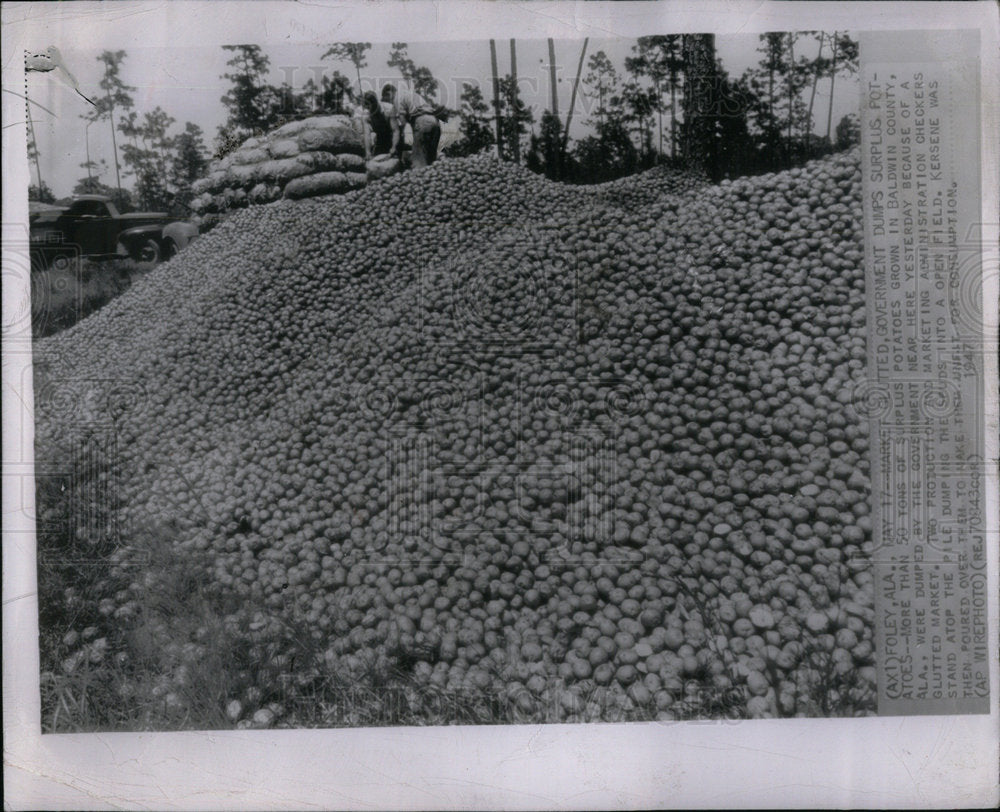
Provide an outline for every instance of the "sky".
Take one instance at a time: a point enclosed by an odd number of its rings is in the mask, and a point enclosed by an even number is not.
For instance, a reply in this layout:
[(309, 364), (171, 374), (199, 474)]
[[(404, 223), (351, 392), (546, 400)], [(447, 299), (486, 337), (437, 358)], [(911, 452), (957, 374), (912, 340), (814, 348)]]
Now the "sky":
[[(230, 54), (216, 46), (133, 47), (125, 41), (114, 47), (127, 51), (121, 69), (121, 80), (134, 87), (135, 108), (140, 115), (159, 106), (177, 120), (173, 131), (180, 132), (187, 120), (201, 126), (210, 147), (227, 113), (220, 100), (230, 85), (223, 77)], [(30, 72), (26, 75), (32, 122), (39, 151), (42, 178), (58, 197), (68, 196), (79, 178), (87, 176), (81, 165), (86, 159), (88, 144), (92, 161), (107, 163), (100, 180), (114, 186), (114, 168), (110, 124), (101, 121), (88, 127), (81, 117), (90, 107), (56, 71), (48, 73)], [(454, 109), (459, 107), (458, 97), (464, 82), (479, 83), (489, 101), (491, 90), (490, 50), (487, 40), (410, 43), (409, 54), (417, 65), (426, 65), (441, 83), (444, 102)], [(353, 66), (320, 59), (327, 46), (263, 42), (262, 47), (270, 60), (272, 85), (286, 81), (298, 89), (308, 80), (337, 70), (353, 78)], [(517, 66), (522, 99), (534, 110), (537, 123), (550, 98), (547, 42), (542, 39), (517, 40)], [(99, 83), (104, 69), (98, 59), (102, 48), (69, 47), (59, 47), (63, 60), (84, 95), (93, 98), (100, 94)], [(760, 59), (756, 34), (716, 37), (716, 52), (733, 78)], [(555, 40), (558, 95), (561, 115), (564, 121), (583, 40)], [(376, 85), (402, 77), (387, 65), (390, 43), (374, 43), (362, 73), (362, 83)], [(602, 49), (620, 72), (635, 42), (631, 39), (589, 39), (586, 60)], [(837, 79), (834, 102), (834, 126), (844, 114), (858, 110), (857, 82)], [(594, 101), (584, 97), (582, 83), (570, 135), (577, 138), (589, 132), (584, 120)], [(814, 118), (816, 131), (825, 132), (829, 84), (825, 81), (818, 87)], [(510, 72), (509, 40), (497, 40), (498, 68), (501, 75)], [(800, 39), (805, 54), (815, 55), (816, 43), (810, 36)], [(123, 177), (123, 186), (132, 186), (132, 178)], [(32, 183), (37, 182), (35, 166), (31, 167)], [(448, 126), (457, 128), (457, 117)]]

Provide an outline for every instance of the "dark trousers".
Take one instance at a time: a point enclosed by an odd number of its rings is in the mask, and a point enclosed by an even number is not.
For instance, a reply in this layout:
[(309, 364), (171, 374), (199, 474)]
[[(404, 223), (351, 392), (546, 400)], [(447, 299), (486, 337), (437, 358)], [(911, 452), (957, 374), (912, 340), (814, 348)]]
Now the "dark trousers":
[(389, 120), (384, 117), (378, 118), (373, 116), (370, 122), (375, 138), (375, 142), (373, 150), (373, 155), (380, 155), (390, 153), (392, 145), (392, 130)]
[(435, 161), (441, 132), (440, 124), (435, 116), (429, 115), (422, 115), (415, 118), (411, 123), (413, 134), (413, 143), (411, 164), (413, 168), (420, 168), (430, 165)]

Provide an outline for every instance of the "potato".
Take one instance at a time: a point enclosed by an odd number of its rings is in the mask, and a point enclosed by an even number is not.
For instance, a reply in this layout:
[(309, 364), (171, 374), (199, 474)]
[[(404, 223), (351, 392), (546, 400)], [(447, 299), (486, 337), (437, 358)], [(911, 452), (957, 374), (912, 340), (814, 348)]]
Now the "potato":
[[(143, 395), (115, 406), (122, 522), (173, 522), (176, 551), (207, 556), (203, 574), (236, 603), (259, 608), (254, 644), (277, 641), (286, 625), (310, 630), (336, 667), (360, 680), (372, 662), (407, 672), (415, 688), (509, 701), (521, 720), (817, 714), (817, 662), (849, 663), (868, 676), (873, 660), (867, 424), (850, 399), (867, 374), (858, 152), (835, 155), (793, 171), (710, 184), (697, 175), (660, 168), (596, 188), (564, 186), (486, 157), (450, 160), (365, 185), (392, 159), (363, 163), (340, 119), (319, 129), (297, 121), (267, 138), (296, 139), (304, 154), (226, 170), (252, 203), (279, 202), (240, 209), (243, 197), (221, 193), (229, 218), (74, 329), (37, 342), (36, 356), (64, 398), (40, 398), (35, 413), (38, 464), (59, 471), (64, 437), (86, 431), (45, 404), (74, 403), (73, 380), (87, 380), (100, 404), (114, 381), (138, 381)], [(125, 546), (121, 567), (140, 571), (142, 561)]]

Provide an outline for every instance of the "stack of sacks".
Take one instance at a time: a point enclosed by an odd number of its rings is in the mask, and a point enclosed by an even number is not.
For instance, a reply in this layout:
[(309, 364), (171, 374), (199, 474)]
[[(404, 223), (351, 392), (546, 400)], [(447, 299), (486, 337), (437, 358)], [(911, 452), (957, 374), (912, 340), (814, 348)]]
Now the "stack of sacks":
[(196, 195), (191, 204), (203, 231), (213, 227), (232, 210), (275, 201), (283, 197), (294, 199), (349, 191), (364, 186), (370, 178), (383, 178), (400, 170), (400, 163), (382, 156), (366, 164), (361, 120), (344, 115), (323, 115), (287, 123), (264, 135), (247, 139), (240, 147), (212, 164), (208, 176), (195, 182), (193, 189)]

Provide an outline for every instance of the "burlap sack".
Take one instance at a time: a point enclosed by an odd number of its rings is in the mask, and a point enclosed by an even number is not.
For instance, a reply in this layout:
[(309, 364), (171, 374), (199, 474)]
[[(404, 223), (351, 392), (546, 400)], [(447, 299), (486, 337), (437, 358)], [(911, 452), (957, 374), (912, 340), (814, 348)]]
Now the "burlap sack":
[(268, 146), (267, 151), (270, 157), (279, 159), (284, 158), (295, 157), (300, 151), (296, 140), (292, 138), (284, 138), (271, 142)]
[(367, 184), (367, 176), (365, 172), (347, 172), (345, 174), (348, 184), (348, 189), (355, 189), (363, 187)]
[(272, 183), (280, 183), (309, 174), (313, 171), (310, 160), (299, 160), (300, 157), (272, 160), (256, 165), (257, 178)]
[(190, 207), (196, 212), (203, 212), (211, 201), (211, 194), (203, 191), (191, 200)]
[(244, 165), (260, 163), (269, 159), (270, 157), (266, 149), (260, 148), (253, 148), (249, 149), (242, 147), (232, 154), (233, 163), (237, 165)]
[(344, 171), (349, 167), (344, 161), (340, 160), (341, 156), (322, 151), (316, 151), (308, 153), (302, 153), (298, 156), (300, 160), (305, 156), (309, 156), (310, 164), (315, 172), (330, 171)]
[(208, 177), (200, 178), (192, 183), (191, 188), (191, 192), (197, 197), (210, 190), (211, 186), (211, 183)]
[(292, 180), (285, 185), (284, 194), (285, 198), (296, 199), (320, 195), (344, 192), (351, 188), (346, 174), (341, 172), (321, 172)]
[(256, 204), (268, 202), (268, 186), (263, 183), (258, 183), (247, 192), (249, 202)]
[(278, 128), (268, 135), (272, 138), (288, 138), (296, 136), (308, 129), (340, 127), (351, 128), (351, 118), (344, 115), (328, 115), (326, 116), (317, 116), (287, 123)]
[(226, 171), (225, 181), (224, 186), (229, 188), (236, 187), (241, 187), (248, 188), (252, 186), (262, 178), (261, 174), (259, 170), (260, 164), (252, 165), (235, 165)]
[(228, 170), (216, 168), (215, 170), (210, 173), (207, 179), (209, 183), (207, 191), (216, 192), (228, 184), (228, 178), (227, 176)]
[(340, 166), (336, 156), (330, 153), (321, 151), (300, 152), (294, 159), (294, 160), (309, 168), (311, 172), (339, 170)]
[(310, 126), (310, 118), (301, 120), (289, 122), (281, 126), (269, 134), (271, 138), (277, 140), (293, 138)]
[(349, 153), (341, 153), (336, 156), (337, 162), (337, 169), (341, 171), (350, 172), (361, 172), (365, 171), (365, 163), (364, 159), (361, 155)]
[(368, 162), (366, 166), (368, 180), (375, 180), (385, 178), (398, 173), (402, 171), (401, 161), (394, 157), (386, 155), (377, 157)]
[(338, 126), (311, 129), (307, 129), (300, 133), (297, 140), (300, 151), (322, 150), (335, 153), (348, 153), (363, 154), (364, 150), (363, 142), (355, 130), (348, 126)]
[(227, 190), (233, 192), (223, 203), (230, 207), (266, 202), (280, 195), (285, 184), (314, 173), (348, 174), (345, 180), (327, 181), (335, 186), (344, 185), (341, 191), (363, 185), (367, 180), (362, 137), (359, 125), (346, 115), (326, 115), (290, 122), (263, 136), (250, 137), (235, 151), (212, 163), (210, 175), (195, 182), (194, 188), (202, 212), (218, 206), (217, 196)]

